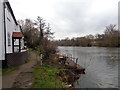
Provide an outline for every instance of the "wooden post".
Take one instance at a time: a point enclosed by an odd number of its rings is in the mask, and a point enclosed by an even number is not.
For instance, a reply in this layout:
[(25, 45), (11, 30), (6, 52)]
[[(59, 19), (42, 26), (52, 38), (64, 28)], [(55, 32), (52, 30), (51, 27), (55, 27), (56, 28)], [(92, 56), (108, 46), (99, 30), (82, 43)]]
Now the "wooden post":
[(72, 53), (70, 56), (70, 57), (72, 61)]
[(77, 67), (78, 57), (77, 59), (76, 57), (76, 69)]
[(72, 54), (71, 56), (71, 61), (72, 59)]
[(76, 58), (76, 65), (78, 61), (78, 58)]
[(42, 65), (43, 55), (41, 53), (40, 57), (41, 57), (40, 63), (41, 61), (41, 65)]

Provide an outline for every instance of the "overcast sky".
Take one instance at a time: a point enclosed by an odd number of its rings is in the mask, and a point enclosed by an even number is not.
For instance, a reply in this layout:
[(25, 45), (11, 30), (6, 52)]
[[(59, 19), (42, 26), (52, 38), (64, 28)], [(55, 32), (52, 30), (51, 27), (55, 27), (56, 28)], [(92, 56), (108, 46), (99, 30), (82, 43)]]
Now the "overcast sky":
[(38, 15), (39, 16), (43, 17), (46, 21), (50, 23), (51, 27), (53, 32), (55, 32), (54, 37), (55, 35), (55, 39), (62, 39), (67, 37), (71, 38), (73, 37), (77, 37), (86, 35), (91, 34), (96, 35), (94, 34), (100, 33), (100, 34), (104, 32), (105, 28), (105, 26), (107, 26), (110, 24), (116, 24), (117, 26), (118, 20), (118, 1), (120, 0), (9, 0), (10, 3), (14, 13), (17, 20), (20, 19), (25, 19), (27, 18), (32, 19), (36, 19)]

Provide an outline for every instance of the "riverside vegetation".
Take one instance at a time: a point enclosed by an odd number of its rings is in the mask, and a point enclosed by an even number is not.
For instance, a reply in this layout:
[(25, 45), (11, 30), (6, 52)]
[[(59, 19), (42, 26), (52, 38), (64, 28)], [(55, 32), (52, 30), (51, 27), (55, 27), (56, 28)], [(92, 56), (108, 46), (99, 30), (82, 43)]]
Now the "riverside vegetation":
[[(33, 88), (46, 88), (44, 87), (49, 88), (68, 88), (72, 87), (72, 85), (75, 81), (79, 79), (80, 75), (80, 74), (84, 74), (84, 70), (86, 70), (78, 65), (76, 66), (75, 62), (74, 62), (71, 60), (67, 59), (66, 62), (67, 63), (60, 63), (59, 58), (60, 55), (56, 54), (52, 54), (49, 59), (50, 60), (43, 60), (42, 66), (41, 63), (38, 62), (36, 66), (34, 68), (33, 84)], [(39, 54), (36, 50), (35, 53), (39, 55)], [(65, 56), (64, 59), (66, 58)]]

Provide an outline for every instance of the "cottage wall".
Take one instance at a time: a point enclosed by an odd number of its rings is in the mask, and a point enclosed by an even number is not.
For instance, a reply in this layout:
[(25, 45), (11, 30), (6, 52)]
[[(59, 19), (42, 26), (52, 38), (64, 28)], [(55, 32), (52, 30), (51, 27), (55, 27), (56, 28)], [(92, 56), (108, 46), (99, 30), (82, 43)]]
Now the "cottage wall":
[[(24, 46), (23, 42), (24, 44), (23, 38), (25, 37), (22, 37), (21, 41), (21, 45), (20, 45), (19, 44), (19, 40), (17, 39), (20, 39), (22, 35), (19, 37), (15, 37), (13, 34), (13, 32), (21, 32), (20, 26), (17, 23), (12, 10), (10, 5), (8, 1), (9, 0), (0, 0), (0, 60), (4, 60), (2, 62), (2, 66), (3, 68), (9, 66), (14, 66), (22, 64), (27, 60), (27, 51), (25, 50), (20, 51), (22, 52), (17, 52), (13, 53), (13, 40), (15, 40), (17, 41), (14, 41), (14, 46), (15, 45), (19, 45), (19, 47), (21, 46), (22, 49)], [(14, 47), (14, 51), (17, 51), (17, 47), (16, 49), (15, 46)], [(4, 8), (4, 3), (2, 2), (5, 2), (5, 6)], [(4, 18), (4, 14), (5, 16), (5, 21)], [(6, 28), (6, 29), (4, 28), (5, 26)], [(5, 52), (6, 49), (6, 54)], [(14, 39), (13, 38), (14, 36)]]
[(3, 17), (3, 0), (0, 0), (0, 60), (5, 60), (5, 51), (4, 38), (4, 25), (3, 22), (4, 24)]
[[(5, 17), (6, 21), (6, 45), (7, 53), (13, 53), (12, 48), (12, 33), (15, 32), (21, 32), (19, 28), (18, 27), (20, 26), (16, 25), (16, 24), (12, 16), (8, 7), (7, 8), (7, 4), (5, 9), (6, 17), (5, 15), (6, 19)], [(14, 43), (19, 44), (19, 42), (17, 41)]]

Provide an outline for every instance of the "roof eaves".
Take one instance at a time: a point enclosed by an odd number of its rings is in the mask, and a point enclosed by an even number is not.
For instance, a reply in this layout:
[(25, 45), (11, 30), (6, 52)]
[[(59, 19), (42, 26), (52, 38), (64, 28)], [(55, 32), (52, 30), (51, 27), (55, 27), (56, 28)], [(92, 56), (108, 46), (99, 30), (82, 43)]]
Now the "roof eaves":
[(16, 25), (18, 25), (17, 21), (15, 17), (12, 9), (10, 4), (8, 0), (4, 0), (4, 4), (5, 2), (8, 7), (12, 16), (14, 20)]

